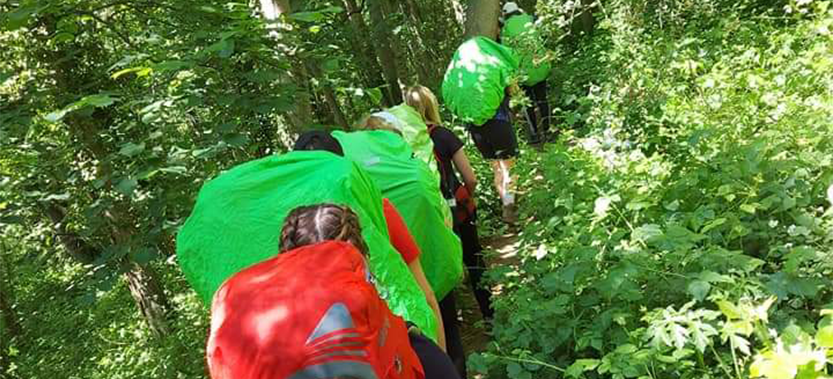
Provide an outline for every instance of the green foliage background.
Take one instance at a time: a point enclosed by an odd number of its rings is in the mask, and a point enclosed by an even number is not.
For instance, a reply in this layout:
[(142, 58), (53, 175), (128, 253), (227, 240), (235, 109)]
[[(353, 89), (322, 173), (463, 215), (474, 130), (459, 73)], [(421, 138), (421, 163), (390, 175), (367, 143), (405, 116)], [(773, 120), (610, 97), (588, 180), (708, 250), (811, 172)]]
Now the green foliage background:
[[(498, 299), (493, 341), (488, 352), (473, 355), (469, 363), (492, 378), (573, 377), (599, 378), (820, 377), (827, 371), (829, 317), (822, 310), (831, 308), (832, 239), (831, 205), (825, 194), (833, 179), (831, 113), (833, 41), (830, 28), (833, 17), (827, 2), (657, 2), (602, 1), (595, 33), (576, 42), (561, 45), (563, 57), (553, 75), (560, 86), (558, 115), (564, 126), (575, 128), (541, 155), (527, 156), (523, 162), (529, 193), (522, 205), (533, 223), (523, 229), (520, 265), (492, 269), (491, 278), (504, 289)], [(563, 12), (560, 2), (537, 2), (540, 14)]]

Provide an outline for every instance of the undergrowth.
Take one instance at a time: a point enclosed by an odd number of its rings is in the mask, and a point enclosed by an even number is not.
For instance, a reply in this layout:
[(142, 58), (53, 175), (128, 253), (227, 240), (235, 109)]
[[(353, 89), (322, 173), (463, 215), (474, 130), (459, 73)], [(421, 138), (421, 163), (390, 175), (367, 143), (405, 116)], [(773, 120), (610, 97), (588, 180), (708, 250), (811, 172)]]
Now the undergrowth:
[(833, 271), (833, 212), (826, 193), (833, 180), (833, 124), (833, 40), (830, 35), (833, 16), (826, 2), (805, 1), (765, 9), (751, 1), (724, 7), (706, 2), (678, 14), (665, 14), (665, 26), (656, 24), (656, 14), (635, 13), (633, 1), (607, 3), (597, 33), (565, 58), (556, 76), (565, 80), (557, 98), (563, 129), (576, 128), (542, 154), (528, 156), (522, 164), (530, 191), (524, 199), (521, 262), (518, 267), (496, 267), (489, 274), (504, 290), (496, 300), (495, 339), (487, 352), (470, 357), (470, 366), (490, 377), (529, 378), (573, 377), (578, 378), (825, 378), (833, 346), (831, 275)]

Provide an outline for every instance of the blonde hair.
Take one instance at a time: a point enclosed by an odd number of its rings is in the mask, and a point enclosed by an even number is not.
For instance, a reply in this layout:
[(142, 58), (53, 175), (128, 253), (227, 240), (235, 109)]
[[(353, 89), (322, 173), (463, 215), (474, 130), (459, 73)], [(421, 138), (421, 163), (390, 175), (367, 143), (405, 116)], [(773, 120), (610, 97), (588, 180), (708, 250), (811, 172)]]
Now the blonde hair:
[(420, 85), (416, 85), (406, 89), (405, 100), (406, 104), (414, 108), (422, 117), (425, 123), (439, 125), (442, 123), (439, 113), (439, 108), (437, 99), (431, 90), (424, 86)]

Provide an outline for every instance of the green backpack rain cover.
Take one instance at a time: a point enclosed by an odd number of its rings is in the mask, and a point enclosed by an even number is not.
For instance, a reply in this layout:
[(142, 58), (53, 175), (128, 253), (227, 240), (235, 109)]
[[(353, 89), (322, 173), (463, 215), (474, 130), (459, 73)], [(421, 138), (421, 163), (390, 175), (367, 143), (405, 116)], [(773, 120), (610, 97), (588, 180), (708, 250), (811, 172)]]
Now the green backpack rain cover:
[[(544, 47), (543, 40), (535, 24), (533, 16), (526, 14), (520, 14), (509, 18), (506, 22), (501, 32), (501, 41), (505, 44), (510, 47), (518, 54), (520, 62), (520, 72), (526, 79), (524, 83), (526, 85), (531, 86), (547, 79), (551, 70), (551, 66), (549, 61), (545, 60), (546, 50)], [(538, 62), (537, 66), (534, 62)]]
[(187, 279), (206, 304), (210, 303), (214, 293), (226, 279), (245, 268), (275, 256), (279, 249), (279, 239), (284, 218), (296, 207), (327, 202), (349, 205), (359, 216), (363, 235), (370, 250), (370, 266), (378, 282), (377, 286), (393, 312), (416, 324), (431, 338), (436, 338), (437, 322), (421, 290), (401, 257), (390, 244), (382, 208), (382, 198), (378, 189), (366, 173), (351, 161), (323, 151), (302, 151), (256, 160), (237, 166), (205, 184), (200, 192), (194, 209), (177, 236), (177, 256), (179, 264)]
[(434, 173), (421, 161), (412, 157), (412, 153), (406, 142), (399, 136), (389, 131), (365, 131), (348, 133), (336, 131), (332, 134), (341, 144), (346, 157), (354, 161), (367, 171), (381, 191), (383, 197), (388, 198), (401, 214), (421, 251), (420, 261), (437, 299), (443, 299), (462, 279), (462, 248), (460, 240), (453, 232), (450, 218), (446, 221), (445, 214), (449, 213), (447, 204), (440, 192), (438, 179)]
[(394, 116), (399, 120), (404, 139), (408, 142), (416, 157), (426, 163), (433, 168), (436, 168), (436, 163), (433, 152), (434, 145), (429, 135), (427, 126), (422, 117), (415, 109), (404, 103), (399, 105), (385, 110)]
[(465, 122), (477, 125), (483, 125), (495, 115), (504, 97), (505, 89), (517, 73), (519, 61), (512, 50), (486, 37), (475, 37), (465, 42), (457, 49), (445, 74), (442, 85), (442, 96), (446, 105), (454, 114)]

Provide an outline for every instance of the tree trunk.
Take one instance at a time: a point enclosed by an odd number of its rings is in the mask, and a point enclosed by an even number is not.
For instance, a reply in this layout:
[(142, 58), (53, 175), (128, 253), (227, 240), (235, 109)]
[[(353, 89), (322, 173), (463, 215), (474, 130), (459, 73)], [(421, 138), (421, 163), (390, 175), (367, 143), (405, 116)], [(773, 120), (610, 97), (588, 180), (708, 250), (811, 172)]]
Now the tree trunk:
[(498, 21), (500, 14), (500, 0), (470, 0), (468, 6), (466, 13), (465, 34), (466, 38), (470, 38), (476, 36), (484, 36), (492, 39), (496, 39), (498, 35)]
[[(298, 91), (296, 91), (294, 100), (295, 108), (287, 115), (287, 119), (297, 134), (307, 128), (313, 121), (311, 102), (307, 84), (308, 82), (303, 65), (296, 62), (291, 65), (289, 72), (292, 79), (296, 84)], [(274, 24), (278, 22), (281, 15), (291, 13), (291, 5), (289, 0), (259, 0), (261, 12), (267, 23)], [(270, 36), (277, 38), (278, 34), (270, 34)]]
[(595, 22), (593, 15), (592, 6), (595, 0), (581, 0), (582, 12), (580, 18), (581, 22), (582, 30), (585, 35), (589, 35), (593, 31)]
[[(380, 78), (379, 74), (382, 70), (377, 59), (374, 48), (368, 44), (366, 36), (370, 35), (369, 29), (363, 17), (362, 12), (364, 10), (359, 8), (355, 0), (342, 0), (347, 10), (352, 27), (351, 40), (353, 48), (354, 54), (362, 67), (361, 71), (365, 80), (366, 87), (371, 88), (375, 88), (383, 86), (386, 83)], [(391, 99), (386, 98), (385, 103), (391, 102)], [(387, 92), (383, 92), (385, 97), (387, 97)]]
[(302, 132), (310, 126), (313, 122), (313, 110), (311, 98), (312, 91), (310, 87), (307, 73), (303, 63), (299, 59), (295, 59), (290, 70), (293, 80), (296, 84), (296, 90), (294, 98), (295, 108), (289, 115), (293, 128), (296, 133)]
[(260, 0), (261, 11), (265, 19), (269, 21), (275, 21), (281, 14), (291, 13), (291, 8), (289, 0)]
[[(167, 310), (170, 309), (167, 298), (149, 267), (144, 267), (136, 263), (123, 258), (120, 265), (128, 282), (128, 286), (137, 306), (155, 337), (160, 338), (164, 337), (168, 332), (167, 321)], [(45, 212), (51, 221), (58, 237), (68, 254), (77, 261), (88, 264), (94, 262), (101, 254), (101, 250), (92, 246), (76, 234), (67, 230), (64, 220), (65, 214), (63, 208), (51, 202), (45, 208)], [(108, 211), (106, 216), (114, 226), (114, 240), (118, 243), (125, 243), (130, 233), (119, 228), (118, 220), (125, 217), (118, 218)]]
[(387, 82), (388, 106), (392, 106), (402, 102), (402, 96), (397, 65), (397, 58), (391, 43), (391, 29), (385, 19), (385, 15), (389, 11), (385, 0), (372, 0), (370, 3), (370, 13), (373, 24), (373, 36), (375, 40), (374, 46), (382, 68), (382, 72)]
[(166, 296), (159, 285), (155, 274), (150, 267), (140, 265), (134, 262), (126, 262), (124, 265), (126, 270), (125, 275), (130, 292), (139, 309), (153, 334), (157, 338), (161, 338), (168, 334), (169, 330), (167, 320), (167, 311), (170, 307)]
[(430, 72), (432, 72), (437, 60), (429, 54), (433, 51), (425, 41), (422, 34), (423, 29), (423, 22), (419, 6), (412, 0), (409, 0), (400, 2), (400, 10), (410, 18), (409, 28), (415, 39), (415, 43), (405, 53), (410, 53), (408, 60), (417, 76), (419, 83), (432, 88), (434, 84), (434, 79)]
[(65, 216), (65, 211), (62, 207), (53, 202), (51, 202), (44, 206), (44, 212), (51, 222), (56, 235), (68, 254), (75, 260), (84, 264), (89, 264), (93, 262), (98, 255), (98, 251), (87, 244), (75, 234), (68, 231), (64, 222)]
[(337, 98), (333, 89), (331, 85), (325, 85), (324, 92), (324, 97), (330, 111), (333, 116), (335, 123), (340, 126), (344, 129), (349, 131), (350, 127), (347, 121), (345, 116), (338, 102)]

